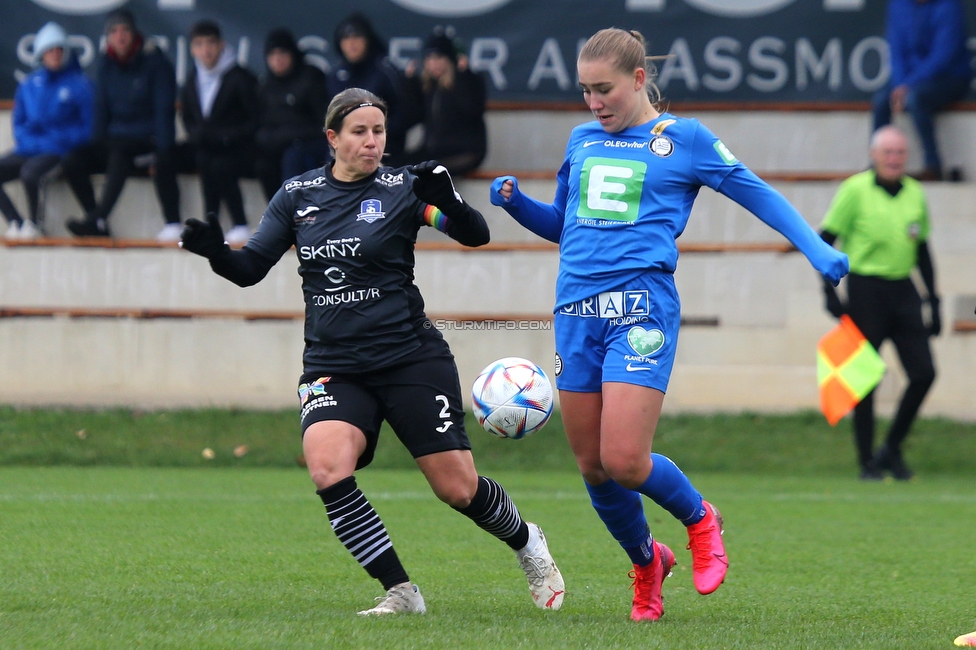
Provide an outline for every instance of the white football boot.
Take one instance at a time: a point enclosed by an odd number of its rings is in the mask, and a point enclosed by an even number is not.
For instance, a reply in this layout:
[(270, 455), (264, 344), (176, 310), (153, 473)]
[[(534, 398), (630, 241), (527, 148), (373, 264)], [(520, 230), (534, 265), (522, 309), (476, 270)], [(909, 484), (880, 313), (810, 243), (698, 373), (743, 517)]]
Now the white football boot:
[(534, 523), (526, 522), (529, 529), (529, 541), (524, 548), (516, 552), (521, 568), (525, 573), (533, 600), (537, 607), (549, 610), (557, 610), (561, 607), (565, 592), (565, 586), (564, 581), (548, 549), (546, 539), (540, 527)]
[(417, 586), (407, 582), (392, 586), (383, 597), (377, 597), (378, 604), (372, 608), (357, 612), (361, 616), (375, 616), (391, 614), (411, 613), (424, 614), (426, 610), (425, 602)]
[(251, 235), (251, 233), (248, 227), (243, 225), (239, 225), (231, 228), (225, 235), (225, 240), (230, 246), (243, 245), (248, 241)]

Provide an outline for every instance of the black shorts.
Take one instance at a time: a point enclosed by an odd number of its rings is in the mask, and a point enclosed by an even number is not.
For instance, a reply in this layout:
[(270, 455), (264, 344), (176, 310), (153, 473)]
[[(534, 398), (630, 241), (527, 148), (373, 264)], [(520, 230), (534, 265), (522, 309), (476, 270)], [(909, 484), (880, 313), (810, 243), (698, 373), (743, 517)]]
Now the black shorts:
[(372, 461), (383, 419), (389, 423), (397, 436), (414, 458), (448, 450), (467, 450), (471, 448), (464, 426), (464, 412), (456, 367), (452, 358), (433, 358), (414, 362), (393, 368), (364, 374), (325, 375), (321, 373), (306, 373), (301, 377), (299, 389), (302, 433), (311, 425), (318, 422), (338, 420), (352, 424), (364, 432), (368, 446), (358, 460), (356, 469), (361, 469)]

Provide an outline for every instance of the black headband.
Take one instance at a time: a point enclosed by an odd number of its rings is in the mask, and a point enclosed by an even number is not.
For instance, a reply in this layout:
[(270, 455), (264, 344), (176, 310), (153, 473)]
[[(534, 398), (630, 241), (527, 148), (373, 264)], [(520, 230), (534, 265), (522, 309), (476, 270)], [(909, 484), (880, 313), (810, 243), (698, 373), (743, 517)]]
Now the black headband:
[(375, 106), (381, 110), (386, 117), (386, 110), (381, 106), (377, 105), (370, 101), (366, 101), (359, 104), (351, 106), (339, 113), (332, 119), (331, 124), (327, 125), (327, 128), (334, 130), (337, 123), (341, 123), (350, 113), (359, 108)]

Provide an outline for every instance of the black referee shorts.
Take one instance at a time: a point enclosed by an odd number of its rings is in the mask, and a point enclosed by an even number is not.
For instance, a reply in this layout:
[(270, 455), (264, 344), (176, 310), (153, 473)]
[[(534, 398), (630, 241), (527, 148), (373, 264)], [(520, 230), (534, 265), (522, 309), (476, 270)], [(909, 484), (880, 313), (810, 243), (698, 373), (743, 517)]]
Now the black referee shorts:
[(365, 374), (324, 375), (320, 373), (306, 373), (300, 378), (301, 422), (303, 435), (311, 424), (324, 421), (343, 421), (359, 428), (366, 435), (367, 447), (357, 462), (357, 470), (367, 466), (373, 458), (382, 422), (386, 420), (414, 458), (448, 450), (467, 450), (471, 448), (464, 426), (464, 412), (461, 400), (461, 391), (455, 363), (452, 358), (432, 358), (393, 368)]

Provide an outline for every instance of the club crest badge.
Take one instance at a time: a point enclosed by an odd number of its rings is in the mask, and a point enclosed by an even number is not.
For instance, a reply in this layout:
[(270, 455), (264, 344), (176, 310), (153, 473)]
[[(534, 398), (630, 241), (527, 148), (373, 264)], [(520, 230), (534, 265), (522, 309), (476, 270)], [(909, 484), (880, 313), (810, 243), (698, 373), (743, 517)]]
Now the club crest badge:
[(651, 152), (660, 157), (668, 157), (673, 153), (674, 149), (673, 141), (669, 137), (662, 135), (657, 135), (649, 142), (649, 148)]
[(382, 202), (378, 199), (368, 199), (361, 202), (360, 211), (357, 216), (357, 220), (361, 220), (368, 223), (372, 223), (380, 219), (385, 218), (385, 214), (382, 210)]

